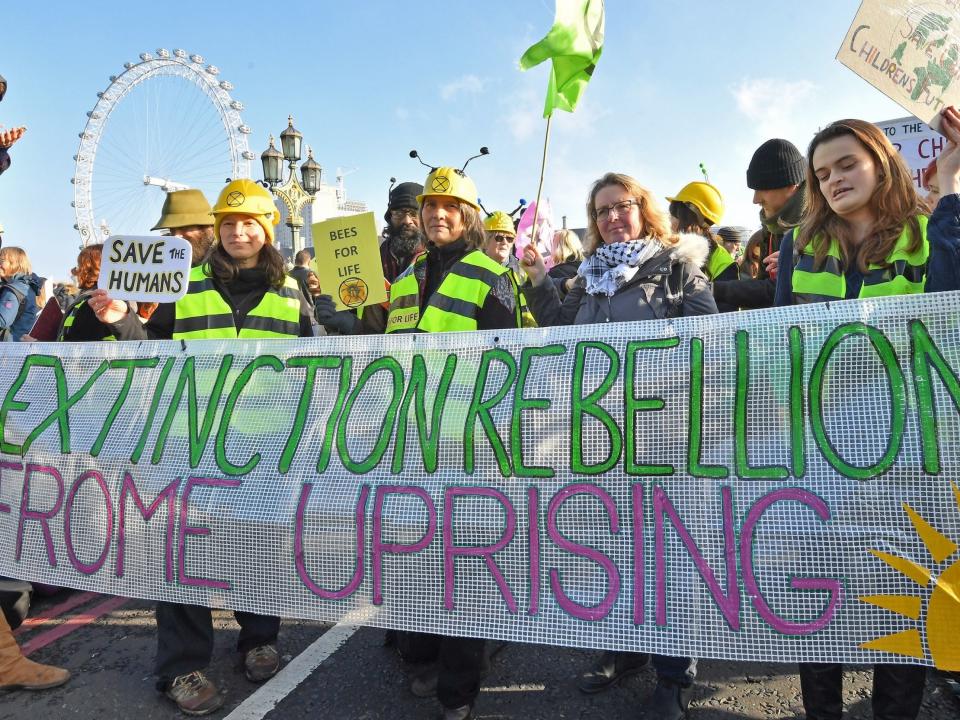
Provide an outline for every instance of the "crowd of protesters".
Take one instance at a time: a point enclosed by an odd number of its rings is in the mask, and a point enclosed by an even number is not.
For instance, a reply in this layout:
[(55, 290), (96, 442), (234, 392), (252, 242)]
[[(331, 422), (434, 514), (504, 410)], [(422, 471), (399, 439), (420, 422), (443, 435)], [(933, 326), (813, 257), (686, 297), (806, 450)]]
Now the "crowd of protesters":
[[(941, 115), (946, 147), (923, 177), (932, 194), (921, 198), (901, 157), (878, 128), (860, 120), (842, 120), (826, 126), (810, 142), (806, 157), (788, 140), (771, 139), (760, 145), (746, 164), (746, 181), (761, 212), (758, 231), (721, 225), (725, 207), (720, 189), (706, 181), (693, 181), (662, 203), (639, 181), (624, 173), (607, 172), (588, 188), (586, 233), (559, 230), (547, 252), (532, 241), (518, 254), (516, 223), (510, 213), (496, 211), (483, 215), (476, 187), (463, 168), (433, 167), (423, 183), (405, 182), (390, 188), (380, 252), (389, 301), (357, 312), (340, 310), (320, 285), (309, 251), (299, 251), (289, 272), (273, 240), (279, 217), (271, 193), (255, 181), (240, 178), (226, 185), (212, 206), (198, 189), (169, 192), (154, 228), (187, 239), (194, 253), (188, 293), (177, 302), (152, 306), (118, 301), (96, 288), (102, 245), (85, 246), (77, 257), (72, 283), (54, 287), (33, 273), (27, 253), (18, 246), (0, 247), (0, 334), (7, 341), (52, 340), (84, 342), (160, 339), (297, 338), (317, 335), (466, 331), (673, 318), (811, 302), (960, 289), (960, 115), (950, 107)], [(225, 698), (207, 674), (213, 648), (213, 627), (209, 608), (158, 602), (157, 688), (184, 713), (203, 716), (220, 708)], [(396, 632), (388, 636), (405, 660), (431, 664), (413, 679), (411, 690), (420, 697), (438, 697), (445, 720), (470, 719), (493, 650), (483, 639)], [(678, 720), (686, 715), (697, 670), (697, 658), (606, 652), (578, 680), (583, 693), (598, 693), (652, 663), (658, 686), (645, 707), (646, 717)], [(876, 665), (873, 701), (874, 718), (903, 720), (918, 718), (926, 676), (923, 666)], [(263, 683), (280, 669), (279, 618), (238, 611), (239, 643), (248, 680)], [(0, 689), (54, 687), (67, 681), (70, 672), (24, 659), (12, 635), (9, 613), (0, 615)], [(837, 720), (842, 716), (841, 665), (804, 663), (800, 668), (803, 703), (810, 720)], [(0, 173), (10, 164), (7, 149), (24, 133), (21, 128), (0, 135)], [(49, 303), (59, 321), (47, 328), (37, 319)]]

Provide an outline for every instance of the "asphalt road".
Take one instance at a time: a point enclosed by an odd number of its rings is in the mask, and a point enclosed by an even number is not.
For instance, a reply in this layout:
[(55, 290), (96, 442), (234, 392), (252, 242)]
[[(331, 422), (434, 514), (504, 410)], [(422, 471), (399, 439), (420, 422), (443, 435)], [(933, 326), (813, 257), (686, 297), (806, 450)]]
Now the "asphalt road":
[[(392, 649), (383, 647), (383, 630), (360, 628), (351, 634), (349, 629), (303, 621), (284, 621), (280, 639), (286, 669), (264, 686), (250, 684), (239, 669), (234, 648), (238, 630), (231, 613), (216, 611), (217, 646), (210, 674), (226, 694), (226, 705), (211, 717), (244, 720), (310, 717), (350, 720), (428, 720), (437, 716), (436, 701), (415, 698), (408, 690), (409, 674), (419, 669), (404, 665)], [(40, 646), (29, 655), (35, 660), (66, 666), (74, 675), (65, 687), (46, 691), (0, 693), (0, 720), (114, 719), (156, 720), (183, 716), (155, 688), (152, 667), (156, 638), (151, 604), (66, 593), (36, 603), (31, 613), (37, 620), (17, 636), (23, 648)], [(601, 694), (587, 697), (575, 688), (576, 675), (596, 657), (595, 652), (510, 643), (498, 654), (475, 707), (479, 720), (570, 718), (642, 718), (641, 705), (655, 683), (652, 671), (646, 671)], [(702, 661), (690, 720), (803, 718), (798, 681), (794, 665)], [(931, 672), (921, 716), (925, 720), (956, 720), (960, 715), (960, 704), (943, 677)], [(848, 719), (872, 718), (869, 699), (871, 672), (853, 667), (844, 679)], [(84, 602), (45, 621), (41, 616), (78, 596)]]

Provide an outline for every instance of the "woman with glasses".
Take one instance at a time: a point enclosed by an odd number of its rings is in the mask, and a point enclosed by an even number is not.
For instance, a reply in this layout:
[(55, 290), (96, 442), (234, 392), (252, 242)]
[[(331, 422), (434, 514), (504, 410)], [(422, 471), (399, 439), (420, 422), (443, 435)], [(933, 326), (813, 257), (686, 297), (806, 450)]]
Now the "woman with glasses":
[[(543, 259), (533, 245), (525, 249), (523, 263), (531, 284), (523, 288), (538, 325), (543, 326), (648, 320), (718, 313), (707, 278), (701, 270), (710, 249), (700, 236), (671, 233), (669, 217), (655, 204), (652, 194), (630, 176), (609, 172), (592, 185), (587, 206), (588, 224), (584, 259), (572, 286), (561, 303), (555, 283), (549, 281)], [(678, 720), (685, 715), (696, 673), (696, 658), (653, 655), (652, 660), (658, 679), (656, 690), (645, 708), (647, 718)], [(598, 693), (626, 676), (637, 673), (651, 660), (649, 655), (636, 653), (606, 652), (595, 666), (581, 676), (579, 687), (585, 693)]]

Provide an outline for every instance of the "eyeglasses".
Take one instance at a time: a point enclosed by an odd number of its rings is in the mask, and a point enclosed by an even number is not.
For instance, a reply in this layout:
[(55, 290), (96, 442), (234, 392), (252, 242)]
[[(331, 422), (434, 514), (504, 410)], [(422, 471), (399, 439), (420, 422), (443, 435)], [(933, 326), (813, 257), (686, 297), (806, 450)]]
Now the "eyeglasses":
[(497, 234), (492, 236), (493, 240), (499, 243), (512, 243), (515, 238), (501, 234)]
[(632, 206), (640, 207), (641, 203), (636, 200), (629, 200), (612, 204), (604, 207), (598, 208), (593, 211), (594, 220), (606, 222), (611, 218), (611, 214), (621, 217), (629, 213)]
[(390, 211), (391, 218), (395, 220), (400, 220), (408, 217), (417, 219), (418, 213), (417, 209), (411, 208), (404, 208), (402, 209), (395, 209)]

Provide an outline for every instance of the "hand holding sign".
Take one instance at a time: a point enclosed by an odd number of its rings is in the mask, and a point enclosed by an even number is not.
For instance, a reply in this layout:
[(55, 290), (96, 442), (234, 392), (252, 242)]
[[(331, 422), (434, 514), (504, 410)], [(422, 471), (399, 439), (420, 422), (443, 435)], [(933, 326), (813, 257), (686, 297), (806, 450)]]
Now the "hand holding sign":
[(937, 158), (937, 172), (941, 196), (960, 192), (960, 113), (951, 105), (944, 110), (941, 116), (940, 130), (948, 140), (947, 146)]
[(176, 301), (186, 294), (192, 258), (192, 248), (187, 240), (173, 236), (166, 237), (148, 236), (114, 236), (109, 239), (104, 249), (97, 288), (107, 291), (113, 299), (163, 303)]

